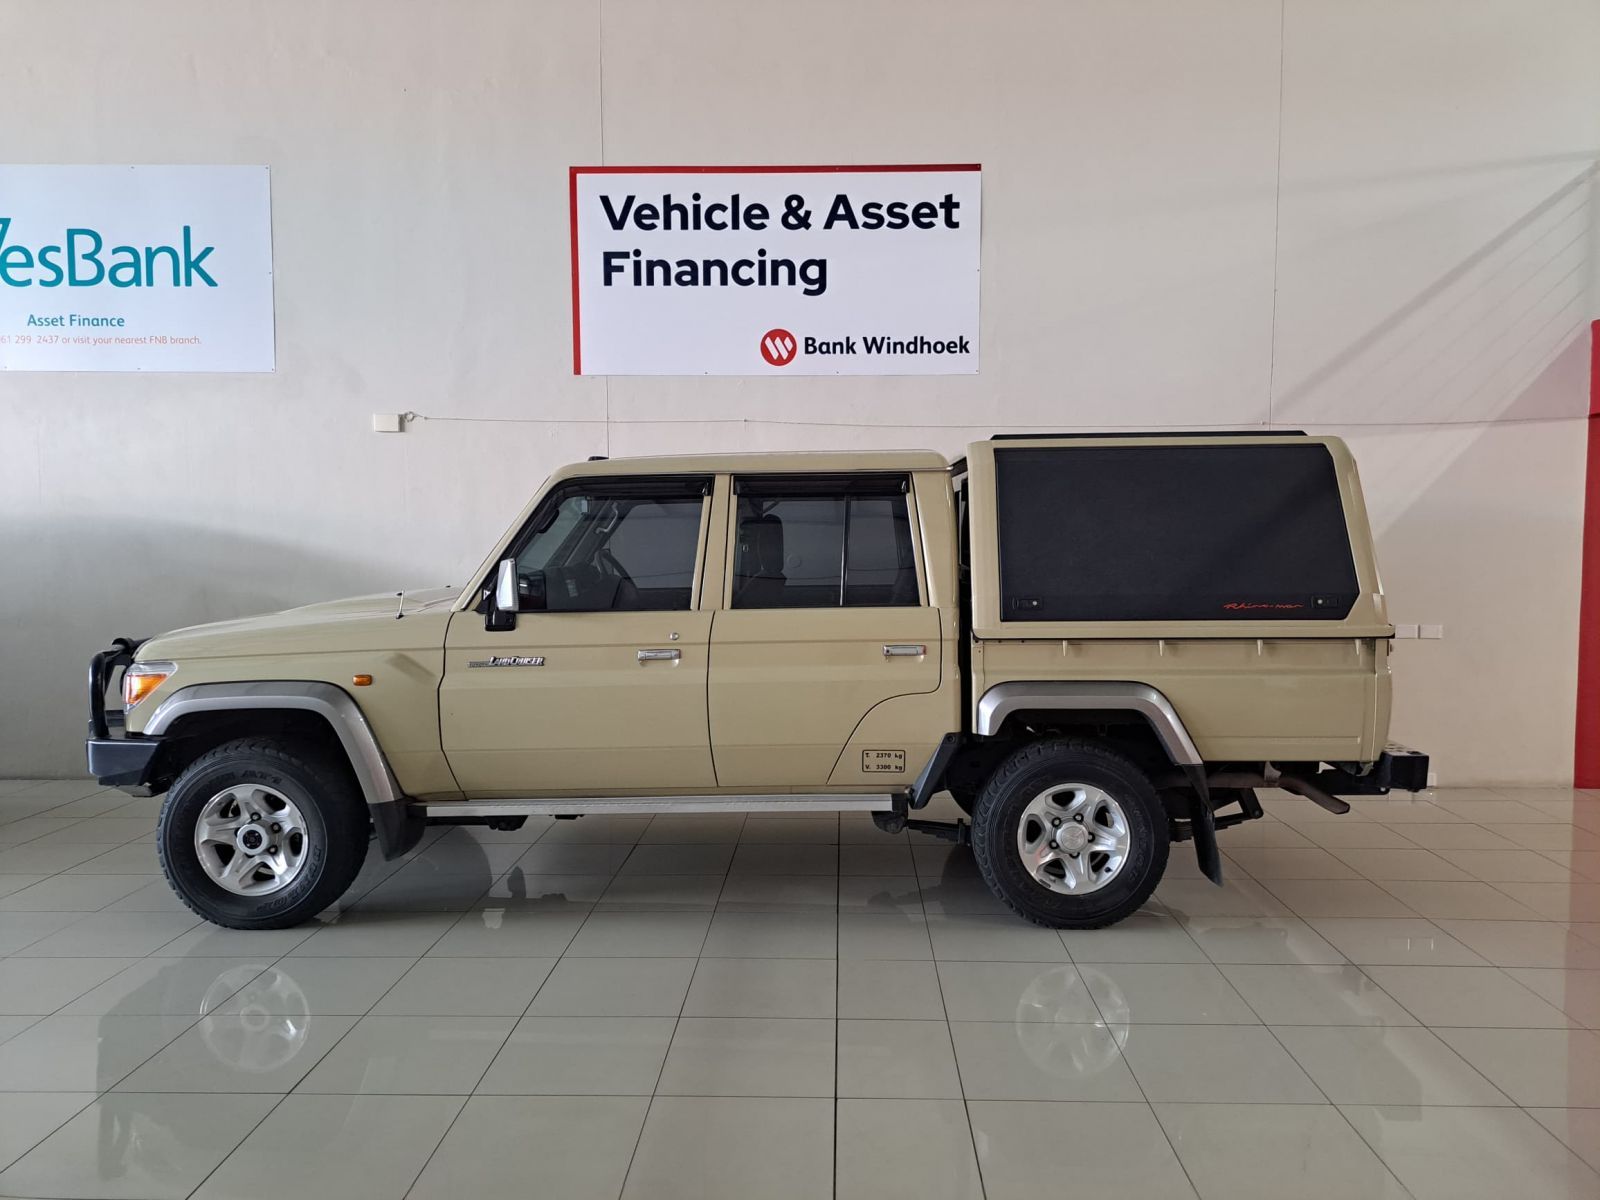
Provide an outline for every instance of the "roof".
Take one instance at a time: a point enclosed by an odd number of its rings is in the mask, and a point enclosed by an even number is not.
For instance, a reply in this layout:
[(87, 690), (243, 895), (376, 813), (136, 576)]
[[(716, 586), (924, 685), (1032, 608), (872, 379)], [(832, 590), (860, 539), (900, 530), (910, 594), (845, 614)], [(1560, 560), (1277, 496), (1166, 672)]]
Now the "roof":
[(921, 470), (946, 471), (950, 462), (940, 453), (924, 450), (885, 450), (881, 451), (817, 452), (753, 452), (599, 459), (568, 465), (556, 473), (558, 478), (652, 474), (733, 473), (797, 473), (851, 471), (910, 471)]

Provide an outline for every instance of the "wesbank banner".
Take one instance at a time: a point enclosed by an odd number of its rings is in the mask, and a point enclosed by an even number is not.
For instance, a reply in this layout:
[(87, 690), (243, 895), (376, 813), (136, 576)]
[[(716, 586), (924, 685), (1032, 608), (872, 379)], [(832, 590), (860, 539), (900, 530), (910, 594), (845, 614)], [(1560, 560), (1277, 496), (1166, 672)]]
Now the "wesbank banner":
[(980, 172), (978, 165), (898, 165), (894, 166), (654, 167), (572, 167), (570, 177), (574, 373), (605, 375), (892, 375), (977, 373), (979, 365)]
[(0, 165), (0, 370), (29, 371), (271, 372), (275, 368), (269, 173), (263, 166), (132, 166)]

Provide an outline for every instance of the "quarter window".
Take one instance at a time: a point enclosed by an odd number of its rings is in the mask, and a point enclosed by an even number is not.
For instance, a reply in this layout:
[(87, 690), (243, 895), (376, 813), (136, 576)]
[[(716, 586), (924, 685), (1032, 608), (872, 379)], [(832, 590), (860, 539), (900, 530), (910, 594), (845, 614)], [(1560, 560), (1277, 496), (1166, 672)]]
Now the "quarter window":
[(921, 603), (903, 478), (838, 481), (761, 479), (740, 481), (736, 512), (736, 536), (732, 608), (790, 608), (915, 606)]

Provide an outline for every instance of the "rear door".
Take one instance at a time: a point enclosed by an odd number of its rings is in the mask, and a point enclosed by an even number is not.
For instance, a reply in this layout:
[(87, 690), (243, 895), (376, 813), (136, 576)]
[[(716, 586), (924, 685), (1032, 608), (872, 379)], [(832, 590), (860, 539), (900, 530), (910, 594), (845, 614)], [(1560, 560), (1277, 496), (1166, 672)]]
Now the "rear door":
[(827, 785), (901, 787), (921, 766), (929, 751), (925, 705), (906, 701), (938, 691), (941, 669), (939, 612), (929, 607), (907, 475), (875, 474), (734, 477), (725, 600), (713, 623), (708, 708), (718, 785), (769, 790)]

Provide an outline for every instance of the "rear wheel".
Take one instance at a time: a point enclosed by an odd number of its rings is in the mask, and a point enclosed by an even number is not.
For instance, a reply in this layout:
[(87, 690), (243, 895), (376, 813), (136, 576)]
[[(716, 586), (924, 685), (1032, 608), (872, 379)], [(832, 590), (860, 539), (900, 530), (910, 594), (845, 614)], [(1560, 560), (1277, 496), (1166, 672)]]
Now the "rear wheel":
[(983, 878), (1000, 899), (1029, 921), (1056, 928), (1095, 928), (1113, 924), (1137, 910), (1153, 892), (1164, 872), (1170, 847), (1166, 813), (1148, 777), (1130, 760), (1100, 744), (1076, 738), (1035, 742), (1016, 751), (998, 767), (977, 798), (973, 812), (972, 850)]
[(189, 909), (217, 924), (236, 929), (283, 928), (299, 924), (341, 897), (364, 862), (368, 839), (368, 814), (345, 765), (289, 744), (266, 739), (240, 739), (213, 749), (190, 764), (166, 795), (157, 829), (158, 855), (167, 880)]

